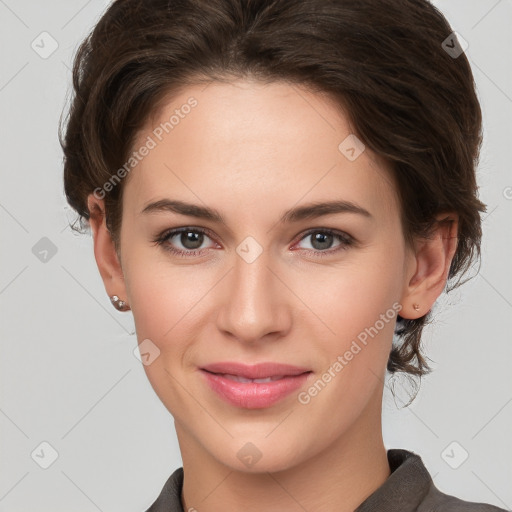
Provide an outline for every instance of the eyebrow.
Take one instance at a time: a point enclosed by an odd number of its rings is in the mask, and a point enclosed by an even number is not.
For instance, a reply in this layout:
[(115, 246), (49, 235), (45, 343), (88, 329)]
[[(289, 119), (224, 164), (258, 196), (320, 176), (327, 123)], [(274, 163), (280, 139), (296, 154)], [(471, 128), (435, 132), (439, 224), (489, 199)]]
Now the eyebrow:
[[(279, 223), (291, 223), (331, 214), (348, 213), (358, 214), (368, 218), (372, 218), (371, 213), (362, 207), (352, 202), (343, 200), (337, 200), (335, 201), (310, 203), (299, 207), (293, 208), (285, 212), (280, 219)], [(140, 214), (146, 214), (166, 212), (170, 212), (220, 223), (225, 225), (226, 223), (223, 217), (216, 209), (176, 200), (162, 199), (151, 203), (144, 207)]]

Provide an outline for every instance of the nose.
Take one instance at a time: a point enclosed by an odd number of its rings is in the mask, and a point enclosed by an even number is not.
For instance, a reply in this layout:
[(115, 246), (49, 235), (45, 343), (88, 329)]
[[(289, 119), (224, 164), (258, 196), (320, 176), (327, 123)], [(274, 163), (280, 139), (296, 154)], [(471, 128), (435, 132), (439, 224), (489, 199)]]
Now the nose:
[(225, 334), (243, 343), (253, 344), (261, 340), (277, 339), (285, 335), (289, 332), (292, 320), (291, 313), (290, 293), (278, 276), (279, 272), (274, 269), (269, 260), (267, 252), (263, 252), (256, 260), (249, 263), (237, 255), (234, 256), (234, 267), (223, 280), (220, 301), (217, 318), (217, 328)]

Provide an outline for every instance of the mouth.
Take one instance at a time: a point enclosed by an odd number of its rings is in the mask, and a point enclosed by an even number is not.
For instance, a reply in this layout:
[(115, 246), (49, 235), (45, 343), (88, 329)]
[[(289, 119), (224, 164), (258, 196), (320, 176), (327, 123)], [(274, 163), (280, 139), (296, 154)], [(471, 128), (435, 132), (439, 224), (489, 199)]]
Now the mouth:
[(221, 398), (232, 405), (247, 409), (259, 409), (272, 406), (293, 392), (302, 387), (313, 372), (307, 368), (277, 363), (262, 363), (254, 365), (246, 365), (241, 363), (232, 362), (228, 363), (215, 363), (199, 368), (210, 388)]
[(264, 379), (271, 379), (276, 380), (280, 378), (291, 376), (295, 376), (312, 371), (308, 368), (273, 362), (267, 362), (251, 365), (235, 362), (217, 362), (201, 367), (201, 370), (207, 371), (211, 373), (233, 377), (253, 380)]
[(243, 382), (264, 383), (282, 379), (286, 377), (285, 375), (277, 376), (272, 376), (264, 378), (252, 379), (237, 375), (224, 374), (209, 372), (214, 375), (218, 375), (224, 378), (238, 382)]

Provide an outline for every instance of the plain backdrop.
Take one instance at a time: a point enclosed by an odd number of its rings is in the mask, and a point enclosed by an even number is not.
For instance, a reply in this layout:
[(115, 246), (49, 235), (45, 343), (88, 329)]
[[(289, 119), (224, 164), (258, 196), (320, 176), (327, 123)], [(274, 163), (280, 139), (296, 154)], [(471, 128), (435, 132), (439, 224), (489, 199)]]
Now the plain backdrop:
[[(91, 235), (77, 235), (68, 226), (76, 218), (64, 199), (62, 180), (62, 156), (57, 136), (59, 119), (70, 93), (70, 68), (74, 51), (108, 4), (99, 0), (0, 0), (0, 141), (1, 145), (0, 230), (0, 443), (0, 511), (9, 512), (142, 512), (153, 502), (172, 471), (182, 465), (171, 416), (157, 398), (133, 352), (137, 345), (131, 313), (120, 314), (111, 307), (94, 261)], [(473, 69), (483, 110), (485, 137), (478, 174), (481, 198), (489, 207), (483, 223), (484, 233), (481, 273), (457, 291), (441, 297), (434, 324), (426, 330), (424, 340), (435, 371), (423, 380), (418, 397), (408, 409), (399, 408), (386, 386), (383, 410), (385, 447), (405, 448), (419, 453), (441, 491), (472, 501), (488, 502), (510, 510), (512, 503), (512, 342), (512, 179), (510, 151), (512, 143), (512, 0), (445, 0), (435, 2), (468, 45), (466, 52)]]

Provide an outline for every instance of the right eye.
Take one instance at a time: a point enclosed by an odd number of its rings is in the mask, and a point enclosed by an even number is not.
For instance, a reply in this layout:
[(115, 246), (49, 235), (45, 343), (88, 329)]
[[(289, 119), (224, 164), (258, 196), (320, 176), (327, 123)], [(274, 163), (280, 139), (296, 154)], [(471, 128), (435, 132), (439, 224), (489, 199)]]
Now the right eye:
[(186, 257), (190, 256), (191, 257), (196, 256), (209, 247), (201, 247), (210, 237), (206, 234), (206, 230), (201, 228), (189, 227), (183, 227), (170, 230), (167, 230), (160, 234), (154, 242), (168, 251), (179, 256)]

